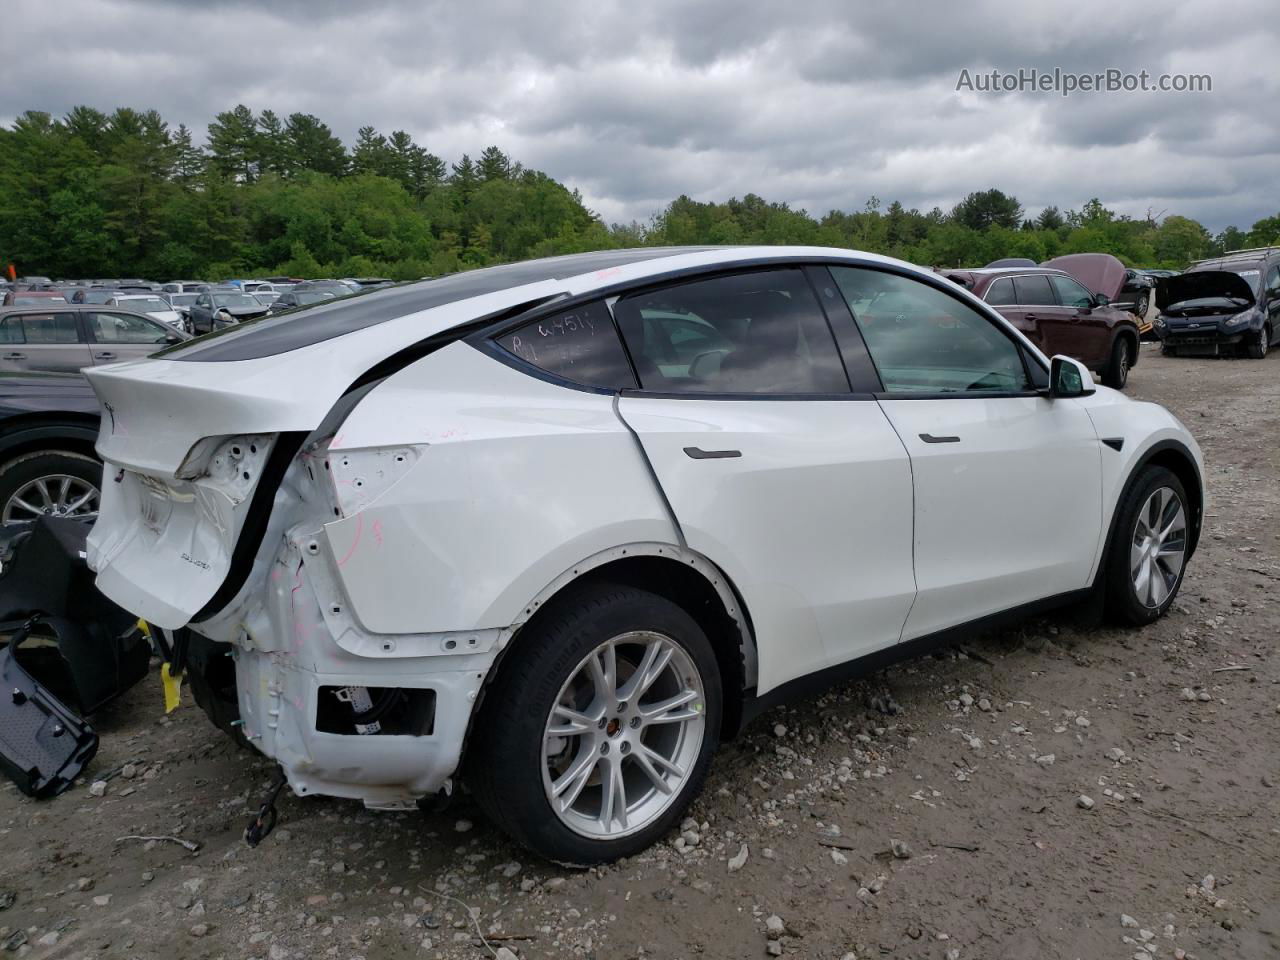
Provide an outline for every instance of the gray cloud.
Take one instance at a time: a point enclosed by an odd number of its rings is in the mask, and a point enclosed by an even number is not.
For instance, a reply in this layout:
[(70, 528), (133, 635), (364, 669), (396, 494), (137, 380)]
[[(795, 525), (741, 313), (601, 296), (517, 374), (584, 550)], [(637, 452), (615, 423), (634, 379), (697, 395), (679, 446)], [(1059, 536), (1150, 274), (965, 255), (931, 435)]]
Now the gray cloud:
[[(1272, 106), (1280, 89), (1273, 7), (1267, 0), (1192, 1), (1163, 10), (1102, 0), (1080, 0), (1067, 9), (991, 0), (963, 6), (933, 2), (873, 6), (826, 0), (799, 5), (712, 0), (697, 3), (547, 0), (541, 3), (287, 0), (10, 0), (0, 47), (0, 123), (26, 108), (61, 114), (74, 105), (152, 107), (200, 132), (216, 112), (242, 102), (257, 110), (315, 112), (350, 144), (359, 125), (405, 130), (449, 160), (494, 142), (519, 159), (575, 186), (607, 220), (645, 219), (679, 193), (710, 200), (753, 192), (821, 214), (831, 208), (858, 209), (871, 194), (911, 206), (947, 208), (969, 191), (994, 186), (1014, 192), (1032, 212), (1049, 203), (1074, 208), (1093, 196), (1129, 215), (1166, 211), (1196, 217), (1215, 230), (1231, 222), (1245, 226), (1280, 209), (1274, 172), (1280, 159), (1280, 122)], [(1213, 93), (1076, 94), (956, 92), (958, 73), (1022, 68), (1090, 73), (1109, 69), (1210, 73)]]

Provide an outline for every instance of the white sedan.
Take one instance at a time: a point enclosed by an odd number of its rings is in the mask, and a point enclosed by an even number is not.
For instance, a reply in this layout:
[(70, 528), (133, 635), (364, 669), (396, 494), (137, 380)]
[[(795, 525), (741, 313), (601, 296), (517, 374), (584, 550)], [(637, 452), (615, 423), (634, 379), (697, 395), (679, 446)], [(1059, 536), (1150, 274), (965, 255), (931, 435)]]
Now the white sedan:
[(182, 314), (174, 308), (170, 301), (159, 295), (133, 294), (120, 294), (112, 297), (107, 301), (108, 305), (117, 306), (144, 314), (178, 329), (185, 329)]
[[(626, 249), (500, 266), (317, 304), (174, 347), (150, 359), (86, 370), (106, 410), (98, 446), (109, 477), (88, 551), (101, 590), (185, 643), (192, 686), (203, 708), (280, 764), (294, 792), (358, 798), (371, 807), (403, 808), (464, 781), (495, 822), (538, 854), (583, 865), (634, 854), (670, 830), (701, 786), (716, 745), (770, 705), (1004, 618), (1083, 600), (1103, 604), (1119, 622), (1141, 626), (1168, 610), (1197, 542), (1204, 510), (1203, 463), (1196, 441), (1168, 410), (1095, 385), (1078, 361), (1045, 357), (994, 310), (940, 276), (875, 255), (818, 247)], [(863, 316), (859, 306), (891, 292), (899, 314)]]

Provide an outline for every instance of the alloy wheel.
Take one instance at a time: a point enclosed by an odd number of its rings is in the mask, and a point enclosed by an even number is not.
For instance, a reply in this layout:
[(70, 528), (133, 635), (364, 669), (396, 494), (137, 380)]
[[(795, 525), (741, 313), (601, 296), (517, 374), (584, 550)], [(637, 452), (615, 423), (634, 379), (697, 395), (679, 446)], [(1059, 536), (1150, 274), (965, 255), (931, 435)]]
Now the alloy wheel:
[(1131, 578), (1138, 602), (1154, 610), (1164, 604), (1176, 587), (1181, 576), (1187, 547), (1186, 513), (1181, 498), (1170, 487), (1160, 487), (1152, 493), (1139, 512), (1133, 533), (1130, 556)]
[(1130, 359), (1129, 348), (1126, 342), (1122, 341), (1120, 346), (1122, 351), (1119, 364), (1119, 375), (1118, 379), (1120, 387), (1124, 387), (1126, 385), (1131, 363)]
[(0, 523), (30, 521), (42, 516), (86, 518), (96, 518), (99, 507), (99, 490), (91, 483), (81, 478), (65, 474), (55, 474), (30, 480), (11, 495), (0, 515)]
[(629, 835), (652, 823), (675, 801), (694, 768), (703, 744), (705, 728), (705, 698), (702, 678), (690, 655), (671, 638), (657, 632), (641, 631), (618, 635), (599, 645), (574, 668), (551, 708), (544, 729), (541, 760), (545, 797), (564, 826), (591, 839), (610, 840)]

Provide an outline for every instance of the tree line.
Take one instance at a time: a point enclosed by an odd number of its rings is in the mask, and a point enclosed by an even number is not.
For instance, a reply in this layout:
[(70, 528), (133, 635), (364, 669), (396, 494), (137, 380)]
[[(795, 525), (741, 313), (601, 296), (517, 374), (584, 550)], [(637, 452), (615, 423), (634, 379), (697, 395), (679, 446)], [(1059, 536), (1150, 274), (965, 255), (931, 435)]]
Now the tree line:
[(682, 195), (646, 222), (607, 225), (585, 206), (578, 192), (490, 147), (448, 162), (399, 129), (387, 135), (363, 126), (349, 149), (318, 116), (300, 113), (282, 116), (240, 105), (215, 117), (202, 144), (184, 124), (172, 127), (154, 110), (74, 108), (61, 118), (30, 110), (0, 130), (0, 260), (16, 263), (19, 273), (67, 277), (218, 278), (261, 275), (421, 277), (532, 257), (628, 246), (699, 244), (806, 244), (857, 248), (935, 266), (979, 265), (1009, 255), (1041, 260), (1071, 252), (1109, 252), (1132, 265), (1182, 267), (1192, 260), (1237, 247), (1280, 243), (1280, 214), (1213, 235), (1197, 221), (1177, 215), (1141, 219), (1115, 214), (1095, 198), (1076, 211), (1048, 207), (1030, 218), (1017, 199), (995, 188), (971, 193), (949, 211), (910, 209), (872, 197), (856, 212), (833, 210), (820, 217), (752, 194), (722, 202), (699, 202)]

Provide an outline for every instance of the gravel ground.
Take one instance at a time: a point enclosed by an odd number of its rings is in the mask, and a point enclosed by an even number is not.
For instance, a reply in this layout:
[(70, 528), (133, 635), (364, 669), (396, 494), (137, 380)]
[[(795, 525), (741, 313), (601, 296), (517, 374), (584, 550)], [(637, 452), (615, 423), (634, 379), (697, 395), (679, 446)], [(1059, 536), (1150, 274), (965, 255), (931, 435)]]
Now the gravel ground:
[[(1012, 958), (1258, 958), (1280, 956), (1280, 664), (1274, 652), (1280, 609), (1279, 361), (1165, 359), (1146, 346), (1129, 392), (1167, 404), (1194, 430), (1205, 450), (1211, 499), (1204, 538), (1171, 615), (1145, 630), (1075, 629), (1067, 619), (1037, 620), (889, 670), (759, 719), (745, 737), (723, 749), (683, 831), (642, 856), (605, 869), (572, 873), (535, 860), (492, 829), (465, 799), (439, 814), (372, 814), (351, 801), (283, 798), (278, 830), (255, 851), (242, 844), (241, 831), (270, 781), (271, 767), (215, 731), (191, 702), (162, 718), (158, 683), (143, 684), (97, 720), (103, 744), (85, 782), (55, 800), (36, 803), (0, 786), (0, 945), (19, 956), (185, 958), (599, 957)], [(176, 844), (116, 837), (174, 835), (201, 845), (195, 854)], [(105, 795), (95, 796), (90, 781), (106, 779)]]

